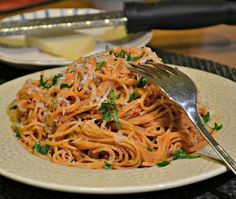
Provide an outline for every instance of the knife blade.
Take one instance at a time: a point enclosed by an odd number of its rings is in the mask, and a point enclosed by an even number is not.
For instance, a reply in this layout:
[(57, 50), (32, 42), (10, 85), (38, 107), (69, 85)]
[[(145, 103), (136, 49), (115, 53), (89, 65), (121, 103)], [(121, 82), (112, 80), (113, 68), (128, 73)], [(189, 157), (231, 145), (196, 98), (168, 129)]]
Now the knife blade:
[(81, 15), (71, 16), (55, 17), (43, 19), (19, 20), (20, 21), (4, 22), (0, 23), (0, 36), (4, 36), (22, 34), (36, 34), (45, 32), (60, 31), (66, 31), (76, 29), (99, 27), (115, 26), (125, 24), (128, 32), (136, 32), (154, 29), (189, 29), (221, 24), (236, 25), (236, 2), (228, 0), (166, 0), (155, 3), (128, 2), (124, 4), (124, 10), (120, 11), (116, 11), (104, 12), (96, 14)]

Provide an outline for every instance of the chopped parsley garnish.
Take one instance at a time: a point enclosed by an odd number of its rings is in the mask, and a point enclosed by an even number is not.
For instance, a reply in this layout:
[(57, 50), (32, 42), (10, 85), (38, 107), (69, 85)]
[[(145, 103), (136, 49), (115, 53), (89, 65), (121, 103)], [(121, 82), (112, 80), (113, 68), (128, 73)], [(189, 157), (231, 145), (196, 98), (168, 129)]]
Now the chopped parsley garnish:
[(119, 129), (120, 128), (120, 124), (118, 114), (118, 110), (116, 106), (114, 104), (113, 110), (114, 114), (113, 112), (113, 117), (116, 124), (116, 128)]
[(43, 75), (40, 75), (40, 81), (39, 79), (40, 83), (40, 87), (41, 86), (46, 89), (49, 89), (51, 87), (46, 83), (48, 82), (43, 80)]
[(60, 85), (60, 89), (66, 88), (70, 88), (70, 86), (68, 85), (69, 84), (63, 83)]
[(115, 102), (115, 93), (113, 89), (109, 94), (111, 104), (114, 104)]
[(139, 60), (141, 58), (139, 57), (133, 57), (129, 54), (126, 59), (128, 62), (134, 62)]
[[(194, 159), (200, 157), (200, 155), (186, 154), (182, 149), (178, 149), (180, 150), (175, 151), (172, 155), (173, 160), (182, 159)], [(155, 164), (159, 167), (164, 167), (170, 164), (170, 162), (166, 161), (164, 161), (160, 163)]]
[(110, 102), (104, 102), (101, 104), (100, 111), (106, 123), (107, 122), (111, 120), (111, 112), (112, 106)]
[(32, 148), (33, 149), (35, 149), (33, 150), (43, 155), (45, 155), (49, 152), (50, 148), (50, 145), (46, 144), (48, 145), (42, 146), (41, 145), (40, 141), (36, 141)]
[(21, 136), (20, 133), (20, 131), (17, 127), (15, 132), (16, 134), (14, 135), (18, 138), (22, 137)]
[(223, 125), (221, 123), (221, 125), (215, 122), (213, 127), (208, 125), (208, 123), (211, 119), (210, 114), (208, 111), (206, 114), (202, 116), (202, 119), (205, 124), (210, 128), (213, 130), (220, 131), (218, 130), (222, 129)]
[(125, 51), (123, 49), (115, 56), (118, 58), (125, 58), (126, 56)]
[(116, 127), (119, 128), (120, 128), (120, 124), (118, 116), (118, 110), (115, 104), (115, 94), (114, 90), (109, 93), (110, 101), (105, 101), (101, 104), (100, 111), (105, 121), (106, 122), (107, 122), (111, 121), (112, 117), (112, 111), (113, 113), (113, 118), (116, 124)]
[(145, 86), (147, 82), (147, 79), (143, 77), (141, 77), (137, 85), (138, 88), (141, 88)]
[(117, 54), (112, 53), (118, 58), (122, 58), (126, 59), (126, 61), (130, 62), (134, 62), (139, 60), (143, 55), (142, 53), (142, 55), (138, 57), (134, 57), (129, 54), (127, 55), (123, 49)]
[(157, 166), (160, 167), (164, 167), (170, 164), (168, 161), (164, 161), (160, 163), (157, 163)]
[(208, 111), (206, 114), (202, 116), (202, 118), (205, 124), (207, 124), (209, 122), (210, 118), (210, 113)]
[(172, 156), (173, 160), (182, 159), (192, 159), (200, 157), (200, 155), (197, 155), (187, 154), (181, 149), (178, 150), (172, 154)]
[(59, 78), (63, 76), (62, 74), (58, 74), (54, 76), (52, 80), (52, 85), (56, 85), (58, 81)]
[(129, 101), (129, 103), (133, 101), (134, 99), (135, 101), (136, 96), (135, 92), (132, 92), (129, 97), (128, 103)]
[(104, 61), (100, 61), (102, 62), (97, 62), (96, 64), (97, 68), (101, 69), (102, 67), (106, 65), (106, 62)]
[(103, 169), (111, 169), (112, 168), (112, 164), (109, 163), (105, 161), (104, 166), (103, 164)]
[(223, 125), (222, 124), (220, 125), (215, 122), (213, 128), (212, 126), (212, 130), (216, 130), (217, 131), (221, 129), (222, 129)]

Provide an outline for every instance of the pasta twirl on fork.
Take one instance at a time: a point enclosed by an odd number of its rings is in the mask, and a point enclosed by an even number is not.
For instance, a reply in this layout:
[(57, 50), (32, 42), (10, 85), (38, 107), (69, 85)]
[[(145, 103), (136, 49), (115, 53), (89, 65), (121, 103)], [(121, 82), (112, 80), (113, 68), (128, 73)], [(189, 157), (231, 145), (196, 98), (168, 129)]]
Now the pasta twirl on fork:
[(46, 77), (42, 74), (39, 80), (28, 80), (16, 95), (16, 99), (9, 107), (9, 112), (12, 122), (12, 127), (19, 139), (19, 143), (23, 145), (27, 150), (37, 155), (48, 159), (53, 162), (65, 165), (91, 169), (110, 168), (116, 169), (146, 167), (152, 166), (165, 161), (169, 162), (173, 159), (172, 154), (180, 149), (187, 153), (192, 153), (203, 147), (205, 142), (184, 113), (167, 98), (161, 92), (153, 83), (127, 69), (126, 64), (131, 62), (136, 65), (151, 60), (157, 62), (162, 62), (149, 48), (114, 48), (105, 52), (76, 60), (73, 64), (62, 72), (51, 77)]

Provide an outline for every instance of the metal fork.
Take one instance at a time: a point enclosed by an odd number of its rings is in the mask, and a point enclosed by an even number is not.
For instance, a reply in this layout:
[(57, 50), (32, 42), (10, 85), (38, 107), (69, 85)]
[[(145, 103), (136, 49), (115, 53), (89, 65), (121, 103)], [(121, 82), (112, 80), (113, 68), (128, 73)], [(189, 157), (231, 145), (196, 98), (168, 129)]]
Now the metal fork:
[(144, 64), (138, 65), (126, 64), (129, 70), (139, 74), (147, 79), (151, 81), (161, 89), (166, 96), (167, 96), (186, 113), (195, 126), (202, 135), (221, 158), (225, 163), (229, 169), (231, 169), (236, 176), (236, 163), (222, 147), (212, 136), (207, 130), (204, 125), (197, 111), (196, 103), (197, 99), (197, 90), (195, 85), (193, 81), (185, 74), (176, 68), (171, 67), (165, 64), (150, 62), (152, 61), (148, 61)]

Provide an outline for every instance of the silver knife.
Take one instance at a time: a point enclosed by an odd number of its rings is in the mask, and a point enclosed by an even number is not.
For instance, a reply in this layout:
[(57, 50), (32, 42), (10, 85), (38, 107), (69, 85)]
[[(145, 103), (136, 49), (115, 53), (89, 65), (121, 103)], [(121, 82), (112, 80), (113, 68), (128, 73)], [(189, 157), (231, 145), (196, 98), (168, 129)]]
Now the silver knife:
[(98, 27), (115, 26), (125, 24), (128, 32), (136, 32), (154, 29), (186, 29), (203, 27), (220, 24), (236, 25), (236, 2), (228, 0), (166, 0), (153, 3), (128, 2), (124, 4), (124, 10), (120, 11), (116, 11), (104, 12), (96, 14), (81, 15), (71, 16), (55, 17), (43, 19), (19, 20), (20, 21), (4, 22), (0, 23), (0, 36), (4, 36), (22, 34), (31, 34), (58, 31), (64, 31), (78, 29)]

